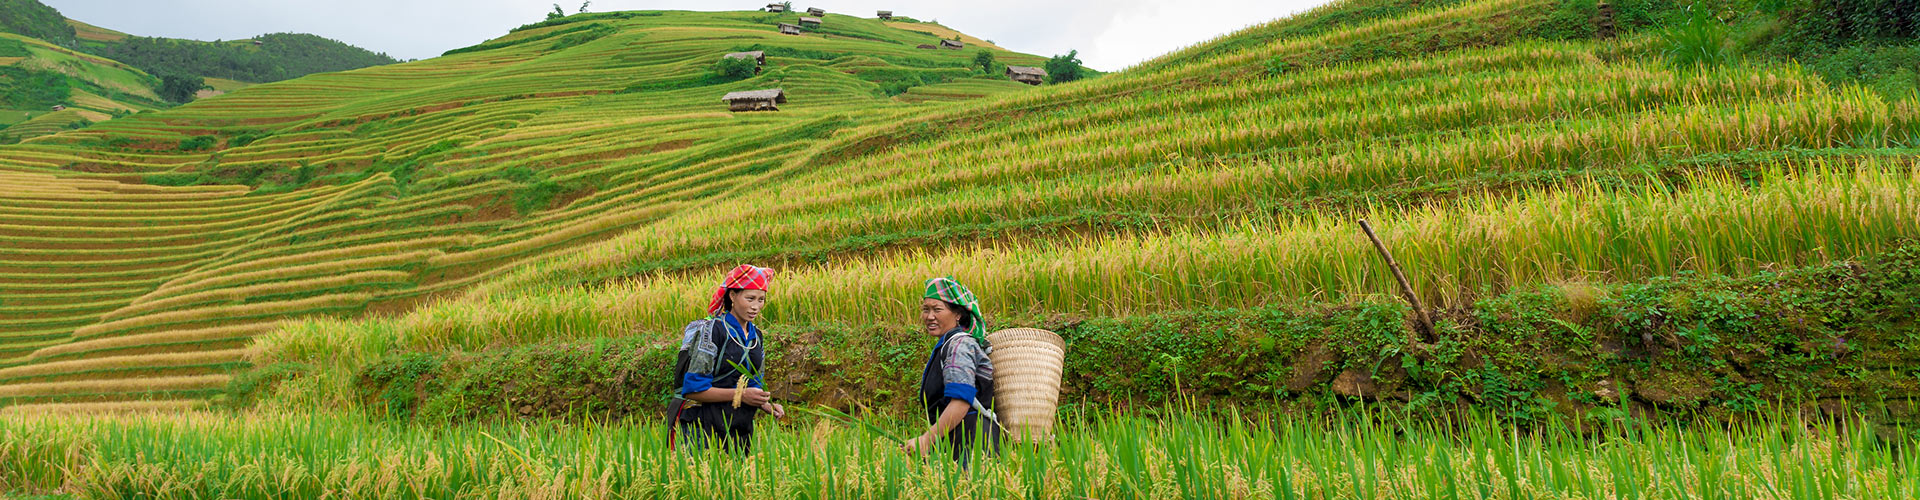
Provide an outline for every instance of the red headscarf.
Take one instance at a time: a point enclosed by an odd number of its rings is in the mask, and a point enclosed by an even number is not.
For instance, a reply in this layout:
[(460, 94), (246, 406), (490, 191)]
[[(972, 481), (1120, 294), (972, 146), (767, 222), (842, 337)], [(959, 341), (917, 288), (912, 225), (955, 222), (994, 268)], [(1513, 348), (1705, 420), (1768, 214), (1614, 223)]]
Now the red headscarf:
[(773, 269), (743, 264), (730, 271), (726, 278), (716, 290), (707, 310), (710, 315), (720, 313), (728, 291), (732, 289), (761, 290), (769, 290), (769, 284), (774, 273)]

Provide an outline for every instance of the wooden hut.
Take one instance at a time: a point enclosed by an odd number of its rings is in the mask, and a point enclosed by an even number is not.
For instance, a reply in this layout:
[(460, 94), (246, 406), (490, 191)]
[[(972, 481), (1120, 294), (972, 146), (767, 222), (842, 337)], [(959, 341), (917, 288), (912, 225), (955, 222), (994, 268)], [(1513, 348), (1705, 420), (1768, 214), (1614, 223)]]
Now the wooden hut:
[(956, 40), (941, 40), (940, 48), (949, 49), (960, 49), (964, 48), (964, 43)]
[(891, 11), (882, 10), (877, 12), (877, 17), (881, 20), (891, 20), (893, 17), (893, 12)]
[(1013, 66), (1009, 65), (1006, 70), (1006, 75), (1013, 81), (1024, 83), (1031, 85), (1038, 85), (1042, 84), (1048, 75), (1043, 68), (1022, 66)]
[(264, 41), (260, 40), (253, 40), (252, 39), (251, 44), (257, 46), (262, 46), (264, 45)]
[(62, 111), (66, 109), (66, 106), (62, 105), (55, 105), (53, 106), (52, 107), (52, 111)]
[(822, 17), (826, 15), (826, 11), (823, 9), (815, 7), (811, 7), (806, 10), (811, 16)]
[(754, 60), (756, 64), (755, 72), (758, 73), (766, 63), (764, 51), (750, 51), (742, 52), (730, 53), (724, 56), (724, 59), (745, 59)]
[(729, 93), (723, 96), (723, 101), (728, 103), (730, 111), (736, 112), (759, 111), (779, 111), (777, 105), (787, 103), (783, 89), (763, 89), (765, 90), (741, 91)]
[(824, 23), (821, 18), (809, 17), (801, 17), (798, 21), (801, 26), (810, 26), (817, 27)]
[(780, 33), (787, 35), (801, 35), (802, 31), (801, 27), (797, 25), (784, 23), (779, 23), (778, 25)]
[(776, 13), (784, 13), (787, 9), (786, 5), (781, 3), (769, 3), (765, 8), (765, 12)]

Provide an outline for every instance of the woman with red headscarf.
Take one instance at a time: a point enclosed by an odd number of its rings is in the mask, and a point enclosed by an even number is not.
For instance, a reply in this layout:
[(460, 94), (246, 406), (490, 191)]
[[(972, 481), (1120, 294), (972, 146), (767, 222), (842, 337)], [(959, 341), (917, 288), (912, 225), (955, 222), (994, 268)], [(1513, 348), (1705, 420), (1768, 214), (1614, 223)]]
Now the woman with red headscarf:
[(762, 370), (764, 358), (763, 337), (754, 322), (764, 308), (773, 269), (742, 264), (730, 272), (715, 291), (706, 311), (710, 317), (690, 323), (685, 331), (681, 348), (681, 360), (685, 363), (678, 393), (687, 401), (678, 409), (674, 423), (681, 431), (701, 444), (714, 440), (730, 451), (745, 453), (749, 451), (754, 417), (763, 410), (779, 418), (784, 416), (784, 407), (771, 401), (771, 394), (765, 390)]

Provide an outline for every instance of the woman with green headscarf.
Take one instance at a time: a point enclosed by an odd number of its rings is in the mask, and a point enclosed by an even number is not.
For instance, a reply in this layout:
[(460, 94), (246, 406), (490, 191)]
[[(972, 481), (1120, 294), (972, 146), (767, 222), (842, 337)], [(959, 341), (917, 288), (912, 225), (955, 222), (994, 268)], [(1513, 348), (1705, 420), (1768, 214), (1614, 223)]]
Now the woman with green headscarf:
[(984, 334), (985, 327), (978, 300), (971, 291), (949, 277), (927, 280), (920, 316), (928, 335), (938, 337), (924, 369), (920, 390), (930, 425), (926, 432), (907, 443), (905, 449), (925, 454), (931, 451), (941, 435), (946, 435), (951, 446), (954, 460), (965, 467), (976, 443), (983, 441), (988, 456), (997, 452), (999, 435), (996, 422), (982, 422), (982, 411), (991, 420), (994, 395), (994, 369), (989, 356), (990, 348)]

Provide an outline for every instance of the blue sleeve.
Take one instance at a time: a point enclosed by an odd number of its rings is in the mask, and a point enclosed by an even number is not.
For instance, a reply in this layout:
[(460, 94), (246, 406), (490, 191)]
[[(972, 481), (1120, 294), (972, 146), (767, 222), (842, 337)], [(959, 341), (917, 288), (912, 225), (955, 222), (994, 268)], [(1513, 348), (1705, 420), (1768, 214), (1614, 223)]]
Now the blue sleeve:
[(947, 383), (944, 387), (944, 396), (964, 402), (970, 402), (974, 400), (978, 390), (972, 384), (956, 383)]
[(684, 395), (701, 392), (712, 388), (713, 378), (707, 375), (691, 372), (684, 374), (682, 385), (679, 394)]

